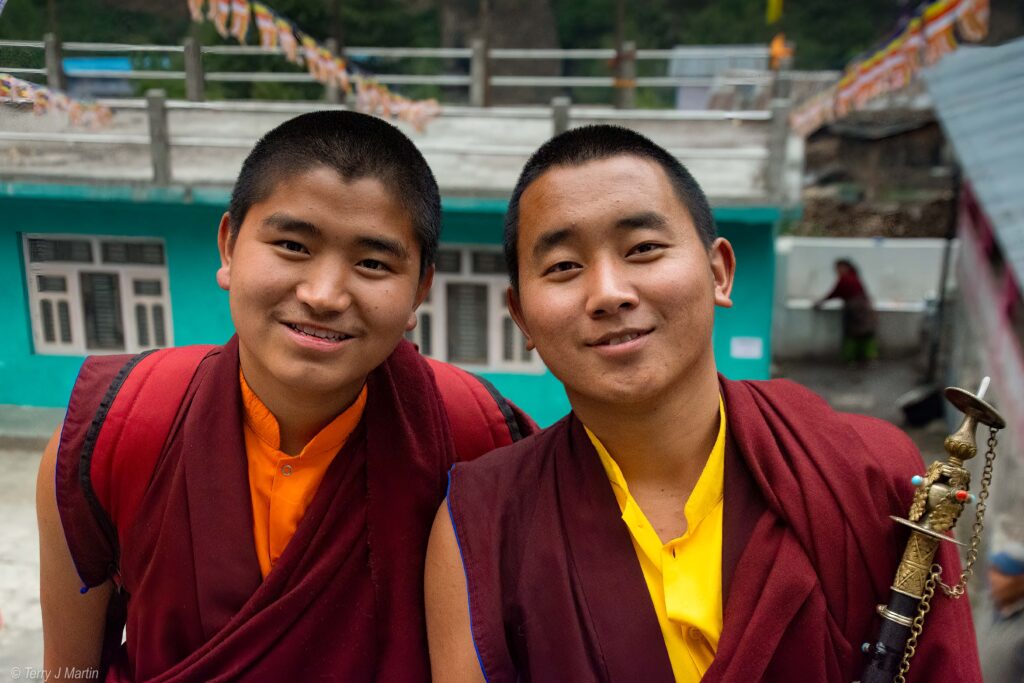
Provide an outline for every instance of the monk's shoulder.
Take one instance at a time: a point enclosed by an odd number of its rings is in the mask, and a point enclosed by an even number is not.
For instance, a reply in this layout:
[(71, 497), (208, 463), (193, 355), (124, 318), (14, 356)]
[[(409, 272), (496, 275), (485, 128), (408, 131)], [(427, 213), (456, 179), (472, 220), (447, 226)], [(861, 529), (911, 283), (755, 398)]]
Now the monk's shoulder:
[(473, 461), (457, 463), (450, 472), (447, 499), (448, 510), (464, 562), (475, 567), (474, 572), (497, 576), (517, 576), (524, 555), (534, 542), (545, 537), (543, 532), (531, 533), (539, 528), (550, 530), (554, 526), (538, 521), (538, 508), (548, 509), (541, 502), (552, 499), (552, 489), (555, 485), (554, 462), (560, 440), (567, 438), (566, 420), (562, 420), (548, 428), (512, 444), (495, 450)]
[(790, 424), (799, 428), (813, 428), (816, 432), (828, 435), (828, 442), (845, 446), (828, 453), (813, 453), (822, 457), (846, 459), (851, 467), (868, 470), (873, 474), (883, 473), (892, 480), (901, 480), (921, 472), (923, 465), (921, 454), (908, 435), (892, 423), (876, 417), (838, 411), (831, 407), (823, 397), (806, 387), (788, 379), (732, 382), (733, 385), (745, 385), (766, 399), (779, 414), (783, 415)]
[(554, 444), (567, 439), (568, 417), (548, 427), (509, 445), (498, 448), (472, 461), (457, 463), (452, 470), (453, 485), (456, 481), (462, 486), (486, 487), (502, 490), (513, 484), (519, 485), (526, 481), (538, 478), (549, 465), (554, 452)]

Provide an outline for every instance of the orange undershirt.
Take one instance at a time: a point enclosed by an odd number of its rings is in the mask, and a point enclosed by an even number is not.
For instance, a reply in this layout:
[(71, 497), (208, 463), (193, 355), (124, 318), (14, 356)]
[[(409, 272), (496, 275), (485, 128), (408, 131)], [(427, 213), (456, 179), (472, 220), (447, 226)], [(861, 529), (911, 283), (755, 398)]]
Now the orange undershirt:
[(277, 420), (250, 388), (239, 372), (244, 413), (244, 435), (253, 512), (255, 548), (263, 578), (267, 576), (293, 535), (309, 504), (314, 496), (327, 468), (353, 431), (361, 418), (366, 403), (367, 391), (365, 385), (354, 403), (325, 427), (295, 457), (280, 451), (280, 435)]

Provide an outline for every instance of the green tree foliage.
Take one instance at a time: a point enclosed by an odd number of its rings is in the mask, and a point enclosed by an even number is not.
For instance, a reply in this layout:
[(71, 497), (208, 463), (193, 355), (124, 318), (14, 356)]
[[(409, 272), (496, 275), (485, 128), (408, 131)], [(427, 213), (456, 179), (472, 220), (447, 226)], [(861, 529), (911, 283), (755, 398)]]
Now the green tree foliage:
[[(895, 0), (863, 0), (853, 3), (840, 3), (829, 0), (787, 0), (781, 22), (770, 27), (765, 24), (766, 0), (631, 0), (626, 3), (625, 38), (635, 42), (640, 48), (665, 49), (678, 45), (744, 44), (768, 42), (778, 31), (785, 31), (787, 39), (797, 44), (796, 67), (803, 69), (838, 69), (845, 65), (848, 60), (881, 40), (897, 21), (899, 1)], [(616, 0), (552, 0), (562, 46), (568, 48), (613, 47), (615, 36)]]
[[(853, 3), (837, 3), (830, 0), (787, 0), (780, 24), (766, 27), (764, 17), (766, 0), (626, 0), (623, 36), (641, 48), (670, 48), (676, 45), (766, 43), (780, 29), (797, 45), (796, 66), (803, 69), (839, 69), (850, 59), (883, 39), (896, 22), (900, 0), (863, 0)], [(321, 41), (337, 34), (343, 45), (374, 46), (434, 46), (440, 44), (439, 0), (269, 0), (269, 5)], [(186, 0), (169, 0), (160, 4), (139, 0), (56, 0), (61, 38), (76, 41), (177, 44), (188, 34), (207, 44), (224, 44), (208, 21), (199, 26), (189, 21)], [(551, 0), (561, 46), (569, 48), (614, 47), (618, 0)], [(0, 23), (0, 39), (39, 40), (49, 27), (46, 1), (9, 0)], [(262, 97), (316, 99), (323, 96), (323, 88), (316, 84), (272, 84), (208, 83), (210, 97)], [(260, 71), (297, 69), (277, 57), (206, 55), (207, 71)], [(440, 60), (380, 60), (351, 55), (352, 60), (372, 72), (439, 73), (444, 68)], [(42, 68), (41, 51), (0, 48), (0, 66)], [(607, 75), (612, 65), (598, 62), (565, 62), (566, 75)], [(149, 56), (136, 56), (137, 68), (182, 68), (180, 56)], [(640, 62), (640, 75), (664, 74), (665, 62)], [(414, 97), (437, 95), (435, 87), (401, 88), (402, 92)], [(608, 93), (579, 91), (573, 99), (608, 101)], [(641, 105), (667, 104), (666, 93), (647, 93)], [(175, 96), (183, 86), (170, 82), (137, 83), (139, 89), (150, 86), (166, 87)], [(255, 27), (250, 29), (250, 41), (256, 41)], [(524, 23), (535, 18), (522, 16)]]

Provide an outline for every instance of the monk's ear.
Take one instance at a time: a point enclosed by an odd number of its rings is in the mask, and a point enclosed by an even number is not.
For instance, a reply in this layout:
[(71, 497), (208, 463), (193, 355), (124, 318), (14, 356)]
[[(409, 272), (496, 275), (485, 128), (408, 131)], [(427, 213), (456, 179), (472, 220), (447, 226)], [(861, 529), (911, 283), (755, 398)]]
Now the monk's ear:
[(431, 289), (436, 266), (430, 265), (420, 278), (414, 302), (414, 306), (406, 325), (406, 332), (411, 331), (416, 327), (418, 320), (416, 313), (418, 308), (426, 299)]
[(732, 246), (726, 239), (719, 237), (713, 243), (709, 250), (709, 257), (714, 283), (714, 297), (715, 305), (726, 308), (732, 308), (731, 291), (733, 286), (736, 267), (735, 255)]
[(231, 232), (229, 215), (226, 211), (222, 217), (219, 225), (218, 234), (218, 248), (221, 262), (221, 266), (216, 273), (216, 279), (218, 286), (225, 290), (230, 290), (230, 273), (232, 256), (236, 238)]
[(509, 286), (506, 293), (507, 307), (514, 321), (521, 331), (525, 338), (527, 350), (533, 350), (536, 348), (529, 331), (522, 312), (521, 305), (518, 292), (514, 288)]

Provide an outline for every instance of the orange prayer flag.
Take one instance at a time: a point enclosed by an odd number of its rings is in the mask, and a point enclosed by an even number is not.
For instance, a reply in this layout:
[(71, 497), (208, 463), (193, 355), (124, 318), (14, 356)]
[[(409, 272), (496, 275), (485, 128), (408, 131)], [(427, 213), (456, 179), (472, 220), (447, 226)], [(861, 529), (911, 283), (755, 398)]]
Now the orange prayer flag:
[(302, 61), (298, 51), (298, 44), (293, 31), (291, 23), (287, 20), (279, 17), (275, 22), (278, 30), (278, 38), (281, 48), (284, 52), (287, 59), (294, 64), (301, 65)]
[(317, 81), (322, 82), (323, 80), (322, 71), (319, 56), (318, 45), (316, 40), (310, 36), (302, 34), (301, 38), (302, 54), (309, 74)]
[(351, 92), (351, 85), (347, 70), (347, 65), (345, 61), (339, 57), (335, 57), (335, 76), (338, 86), (347, 94)]
[(259, 33), (261, 47), (268, 49), (272, 49), (276, 47), (278, 42), (278, 33), (273, 14), (266, 6), (260, 3), (253, 3), (253, 12), (255, 16), (257, 29)]
[(197, 22), (203, 22), (203, 14), (202, 9), (205, 0), (188, 0), (188, 5), (192, 21)]
[(241, 44), (245, 44), (245, 39), (249, 28), (251, 12), (250, 6), (247, 0), (231, 0), (232, 20), (230, 32)]
[(215, 27), (219, 35), (223, 38), (228, 38), (230, 34), (228, 28), (228, 21), (230, 16), (231, 0), (211, 0), (211, 8), (214, 13), (212, 17)]
[(336, 67), (336, 63), (333, 54), (325, 47), (319, 46), (317, 56), (319, 63), (321, 81), (325, 83), (336, 83), (337, 79), (335, 71)]
[(970, 42), (979, 42), (987, 37), (989, 28), (990, 12), (990, 5), (989, 0), (964, 0), (960, 6), (957, 18), (956, 27), (963, 39)]
[(937, 0), (924, 9), (924, 32), (926, 44), (925, 61), (930, 65), (935, 63), (944, 55), (955, 50), (957, 45), (954, 30), (960, 0)]

